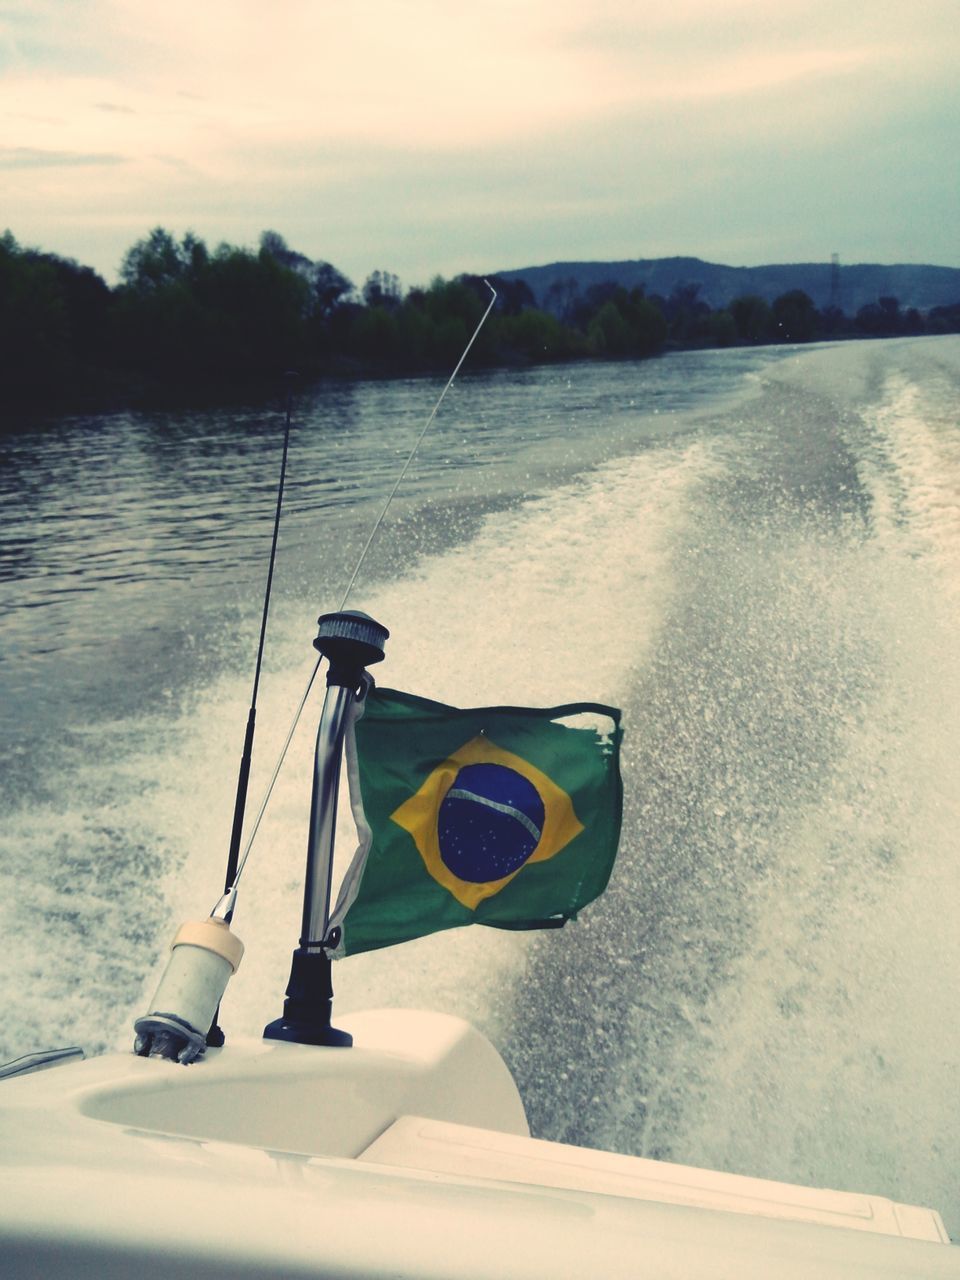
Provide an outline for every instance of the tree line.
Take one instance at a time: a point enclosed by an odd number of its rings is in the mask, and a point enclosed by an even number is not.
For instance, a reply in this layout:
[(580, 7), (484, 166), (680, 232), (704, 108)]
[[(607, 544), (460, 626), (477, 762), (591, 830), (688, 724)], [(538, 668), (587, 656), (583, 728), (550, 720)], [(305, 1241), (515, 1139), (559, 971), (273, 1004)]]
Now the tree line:
[[(250, 389), (292, 367), (308, 377), (331, 373), (390, 374), (450, 368), (466, 344), (490, 298), (482, 278), (466, 274), (404, 291), (395, 275), (378, 269), (358, 288), (333, 265), (298, 254), (277, 232), (265, 231), (256, 250), (222, 244), (213, 250), (191, 232), (179, 240), (160, 227), (127, 250), (113, 289), (93, 270), (68, 258), (20, 246), (8, 230), (0, 239), (0, 398), (78, 408), (90, 404)], [(695, 283), (677, 285), (668, 298), (606, 282), (582, 290), (574, 278), (553, 284), (540, 307), (525, 282), (493, 279), (499, 299), (471, 354), (475, 364), (490, 366), (595, 358), (643, 358), (669, 348), (805, 342), (828, 338), (960, 332), (960, 303), (923, 314), (887, 296), (849, 316), (836, 308), (819, 311), (805, 291), (792, 289), (769, 303), (757, 296), (741, 296), (720, 310), (709, 307)]]

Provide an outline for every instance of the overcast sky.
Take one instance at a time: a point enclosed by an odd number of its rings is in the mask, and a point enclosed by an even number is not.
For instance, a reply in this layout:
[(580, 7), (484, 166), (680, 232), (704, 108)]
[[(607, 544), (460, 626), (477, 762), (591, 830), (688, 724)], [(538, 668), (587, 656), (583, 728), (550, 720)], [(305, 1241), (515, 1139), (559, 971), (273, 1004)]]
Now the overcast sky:
[(551, 262), (693, 255), (732, 265), (824, 260), (960, 264), (960, 4), (953, 0), (473, 0), (122, 0), (0, 0), (0, 221), (21, 241), (92, 264), (112, 281), (125, 249), (154, 226), (251, 247), (269, 227), (310, 257), (331, 261), (359, 284), (374, 267), (396, 272), (407, 286), (444, 276)]

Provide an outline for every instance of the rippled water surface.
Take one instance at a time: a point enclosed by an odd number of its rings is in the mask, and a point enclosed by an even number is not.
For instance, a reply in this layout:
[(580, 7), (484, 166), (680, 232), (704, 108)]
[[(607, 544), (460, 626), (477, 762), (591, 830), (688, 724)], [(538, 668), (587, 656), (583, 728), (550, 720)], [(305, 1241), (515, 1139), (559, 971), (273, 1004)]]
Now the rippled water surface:
[[(519, 936), (464, 929), (337, 966), (338, 1008), (388, 1002), (461, 1011), (494, 1037), (519, 1080), (536, 1134), (783, 1179), (869, 1191), (936, 1206), (960, 1233), (960, 1038), (949, 1000), (957, 970), (960, 629), (960, 341), (947, 338), (783, 350), (692, 353), (637, 365), (597, 365), (469, 377), (456, 385), (399, 495), (351, 600), (392, 629), (383, 682), (457, 704), (610, 700), (624, 707), (626, 812), (620, 860), (607, 895), (563, 932)], [(53, 1043), (126, 1044), (177, 920), (208, 911), (220, 887), (251, 676), (283, 425), (275, 406), (236, 411), (55, 420), (0, 440), (0, 590), (3, 608), (0, 878), (0, 1059)], [(252, 790), (258, 798), (311, 666), (315, 615), (337, 605), (372, 522), (441, 387), (418, 381), (320, 385), (297, 399)], [(228, 1034), (256, 1034), (278, 1011), (299, 919), (315, 703), (311, 703), (254, 851), (236, 923), (249, 951), (223, 1010)]]

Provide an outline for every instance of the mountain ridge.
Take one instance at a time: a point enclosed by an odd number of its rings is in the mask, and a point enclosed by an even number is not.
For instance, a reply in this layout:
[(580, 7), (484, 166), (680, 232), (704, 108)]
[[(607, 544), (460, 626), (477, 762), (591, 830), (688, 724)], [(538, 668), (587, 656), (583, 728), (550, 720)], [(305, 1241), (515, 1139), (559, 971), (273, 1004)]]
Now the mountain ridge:
[(613, 281), (629, 290), (641, 285), (648, 295), (668, 296), (680, 285), (699, 285), (699, 296), (714, 309), (723, 308), (738, 296), (757, 295), (769, 302), (791, 289), (803, 289), (821, 311), (833, 303), (849, 315), (884, 296), (897, 297), (902, 307), (923, 311), (960, 302), (960, 269), (929, 264), (890, 264), (862, 263), (837, 266), (835, 291), (832, 262), (771, 264), (749, 267), (731, 267), (687, 255), (664, 258), (610, 261), (567, 261), (495, 272), (502, 280), (526, 282), (539, 306), (551, 309), (549, 291), (574, 279), (582, 293), (595, 284)]

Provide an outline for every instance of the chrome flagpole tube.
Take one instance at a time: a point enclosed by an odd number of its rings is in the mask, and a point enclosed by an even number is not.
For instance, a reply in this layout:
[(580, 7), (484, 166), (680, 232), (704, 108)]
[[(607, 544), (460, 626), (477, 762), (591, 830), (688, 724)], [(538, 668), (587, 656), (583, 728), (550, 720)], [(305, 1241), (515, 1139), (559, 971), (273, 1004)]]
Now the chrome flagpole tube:
[(339, 786), (345, 729), (348, 715), (356, 696), (355, 689), (342, 685), (328, 685), (321, 714), (316, 745), (302, 923), (300, 945), (311, 948), (321, 947), (326, 939), (331, 889)]
[(327, 689), (319, 725), (316, 747), (300, 944), (294, 952), (282, 1017), (266, 1026), (263, 1037), (299, 1043), (347, 1047), (353, 1042), (350, 1035), (331, 1026), (332, 999), (331, 964), (326, 948), (339, 940), (327, 937), (335, 840), (338, 792), (347, 720), (351, 707), (365, 685), (365, 668), (383, 659), (388, 630), (367, 615), (356, 611), (345, 611), (321, 616), (315, 646), (328, 661)]

